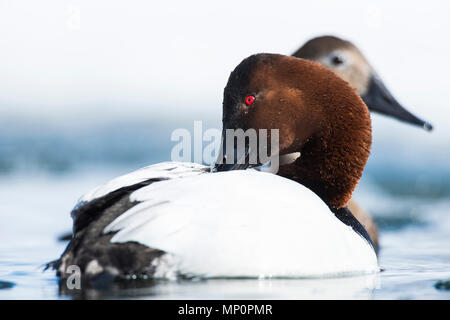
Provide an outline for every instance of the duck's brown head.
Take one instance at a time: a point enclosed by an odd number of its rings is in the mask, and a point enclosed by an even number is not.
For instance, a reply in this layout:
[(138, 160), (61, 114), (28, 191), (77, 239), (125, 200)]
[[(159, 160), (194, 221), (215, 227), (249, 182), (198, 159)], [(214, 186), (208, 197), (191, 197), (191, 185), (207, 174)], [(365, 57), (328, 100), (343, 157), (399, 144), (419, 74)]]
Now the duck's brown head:
[(371, 111), (373, 111), (422, 127), (427, 130), (432, 130), (432, 125), (415, 116), (403, 107), (393, 96), (386, 87), (375, 71), (361, 52), (355, 45), (348, 41), (332, 36), (322, 36), (311, 39), (307, 42), (293, 54), (293, 56), (318, 62), (334, 72), (356, 89), (358, 93), (363, 99)]
[[(231, 74), (224, 92), (223, 109), (223, 129), (256, 129), (279, 130), (279, 155), (302, 154), (293, 162), (280, 166), (278, 174), (297, 181), (309, 188), (322, 198), (330, 206), (340, 208), (346, 205), (361, 176), (369, 156), (371, 143), (371, 123), (368, 110), (363, 101), (346, 82), (319, 64), (302, 59), (274, 54), (256, 54), (242, 61)], [(216, 170), (227, 170), (234, 167), (219, 164)]]

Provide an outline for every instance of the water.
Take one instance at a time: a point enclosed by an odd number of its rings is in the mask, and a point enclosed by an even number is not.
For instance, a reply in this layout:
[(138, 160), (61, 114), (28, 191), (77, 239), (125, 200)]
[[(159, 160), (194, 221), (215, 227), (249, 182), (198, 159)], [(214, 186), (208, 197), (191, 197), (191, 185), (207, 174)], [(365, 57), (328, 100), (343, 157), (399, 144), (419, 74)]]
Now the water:
[(59, 256), (67, 244), (57, 238), (71, 229), (70, 211), (80, 196), (92, 188), (122, 174), (168, 158), (171, 144), (167, 142), (172, 128), (167, 125), (147, 130), (145, 125), (112, 125), (113, 130), (107, 128), (67, 131), (57, 127), (54, 131), (28, 125), (0, 126), (0, 299), (56, 299), (89, 298), (190, 299), (254, 298), (259, 299), (314, 299), (318, 298), (359, 299), (450, 299), (450, 290), (436, 289), (437, 282), (450, 280), (450, 170), (441, 167), (417, 165), (409, 158), (407, 165), (399, 160), (389, 163), (383, 162), (383, 150), (375, 147), (363, 178), (355, 194), (355, 199), (373, 214), (380, 228), (381, 248), (379, 259), (383, 272), (375, 275), (343, 278), (285, 280), (275, 279), (253, 280), (216, 280), (119, 284), (108, 290), (86, 290), (76, 293), (59, 290), (57, 279), (52, 271), (43, 272), (43, 265)]
[[(57, 257), (66, 245), (56, 239), (71, 228), (69, 212), (79, 196), (92, 187), (126, 171), (125, 167), (97, 168), (80, 169), (63, 174), (36, 172), (32, 174), (19, 173), (3, 176), (0, 182), (0, 192), (2, 206), (0, 232), (0, 281), (5, 284), (0, 291), (0, 299), (51, 299), (88, 298), (115, 298), (119, 297), (151, 299), (196, 299), (246, 298), (264, 299), (331, 298), (384, 299), (450, 299), (450, 291), (436, 289), (435, 284), (440, 280), (450, 280), (450, 197), (444, 196), (435, 197), (433, 193), (421, 199), (417, 194), (401, 195), (383, 192), (383, 185), (364, 178), (354, 197), (374, 213), (381, 230), (380, 264), (384, 271), (376, 275), (343, 278), (280, 280), (224, 280), (161, 282), (150, 284), (134, 284), (127, 288), (116, 288), (105, 291), (87, 290), (75, 295), (59, 292), (57, 279), (52, 271), (42, 272), (43, 264)], [(440, 190), (444, 187), (435, 187)]]

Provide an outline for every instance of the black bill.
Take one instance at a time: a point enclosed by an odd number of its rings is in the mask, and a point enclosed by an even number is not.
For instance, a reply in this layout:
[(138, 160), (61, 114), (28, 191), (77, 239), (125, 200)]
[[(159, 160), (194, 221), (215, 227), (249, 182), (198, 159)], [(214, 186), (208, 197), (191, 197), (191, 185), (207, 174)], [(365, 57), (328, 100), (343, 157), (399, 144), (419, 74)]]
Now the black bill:
[(370, 80), (368, 89), (366, 94), (362, 96), (362, 98), (371, 111), (374, 111), (381, 114), (386, 115), (405, 122), (422, 127), (429, 132), (434, 128), (431, 124), (417, 117), (404, 108), (392, 95), (382, 82), (376, 75), (372, 75)]
[(222, 171), (239, 170), (243, 170), (251, 167), (249, 159), (250, 153), (249, 147), (247, 143), (241, 145), (235, 141), (231, 149), (225, 142), (225, 135), (223, 132), (222, 138), (222, 142), (219, 155), (213, 169), (214, 172)]

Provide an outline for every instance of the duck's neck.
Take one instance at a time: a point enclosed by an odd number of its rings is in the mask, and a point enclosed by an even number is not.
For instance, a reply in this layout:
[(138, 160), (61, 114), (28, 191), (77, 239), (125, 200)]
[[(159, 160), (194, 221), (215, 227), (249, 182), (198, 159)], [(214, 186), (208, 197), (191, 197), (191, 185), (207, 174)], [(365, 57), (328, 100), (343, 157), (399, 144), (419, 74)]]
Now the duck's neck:
[[(369, 155), (371, 143), (370, 122), (370, 118), (362, 126), (360, 122), (357, 126), (331, 126), (325, 129), (318, 130), (321, 134), (310, 137), (300, 150), (301, 156), (294, 162), (280, 167), (278, 174), (298, 182), (307, 187), (314, 192), (329, 206), (335, 208), (342, 208), (346, 206), (351, 197), (352, 193), (360, 179)], [(333, 123), (332, 119), (329, 123)]]

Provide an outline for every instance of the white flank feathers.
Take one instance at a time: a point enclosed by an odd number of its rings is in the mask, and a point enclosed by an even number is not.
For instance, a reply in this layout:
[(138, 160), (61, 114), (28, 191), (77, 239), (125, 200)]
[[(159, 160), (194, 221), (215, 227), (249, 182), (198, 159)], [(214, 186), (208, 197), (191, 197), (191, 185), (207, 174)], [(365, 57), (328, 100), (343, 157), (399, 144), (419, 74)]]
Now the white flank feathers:
[(145, 167), (125, 175), (116, 178), (104, 185), (98, 186), (80, 198), (79, 202), (88, 202), (124, 187), (130, 186), (153, 178), (161, 178), (169, 179), (185, 177), (196, 175), (203, 173), (210, 168), (209, 167), (194, 163), (174, 162), (163, 162), (157, 164)]

